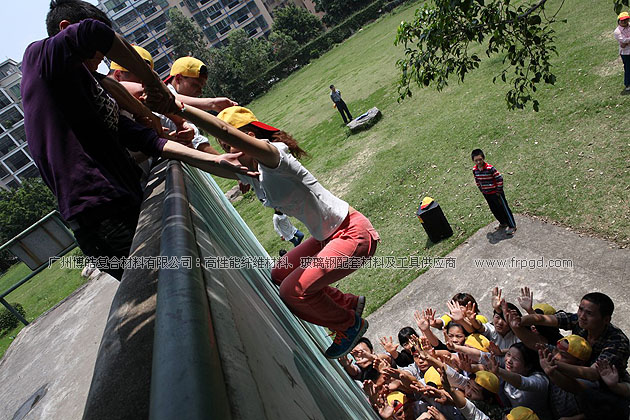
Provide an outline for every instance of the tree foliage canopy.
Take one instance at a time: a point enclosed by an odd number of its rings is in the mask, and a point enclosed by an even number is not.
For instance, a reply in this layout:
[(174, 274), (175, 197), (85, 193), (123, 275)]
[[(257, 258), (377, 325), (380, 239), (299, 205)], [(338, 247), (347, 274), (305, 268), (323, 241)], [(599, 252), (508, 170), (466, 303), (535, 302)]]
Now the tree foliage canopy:
[(306, 10), (293, 4), (290, 4), (282, 8), (278, 9), (274, 12), (274, 22), (272, 28), (273, 33), (282, 33), (287, 35), (297, 42), (299, 45), (303, 45), (323, 32), (323, 26), (319, 18)]
[(357, 11), (365, 7), (372, 1), (358, 0), (314, 0), (316, 11), (325, 13), (322, 20), (326, 26), (330, 27), (340, 23), (345, 19)]
[(172, 43), (174, 51), (178, 57), (191, 56), (199, 59), (208, 64), (209, 58), (208, 47), (206, 39), (198, 26), (185, 17), (179, 9), (174, 7), (169, 10), (169, 16), (170, 20), (167, 26), (168, 36)]

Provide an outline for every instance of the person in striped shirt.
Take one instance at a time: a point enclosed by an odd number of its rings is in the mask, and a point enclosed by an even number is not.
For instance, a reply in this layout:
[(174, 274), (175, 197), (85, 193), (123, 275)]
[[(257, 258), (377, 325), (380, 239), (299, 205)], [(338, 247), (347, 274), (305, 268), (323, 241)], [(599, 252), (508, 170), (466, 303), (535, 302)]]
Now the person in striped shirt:
[(500, 223), (497, 229), (503, 229), (507, 228), (506, 234), (511, 235), (516, 231), (516, 224), (514, 218), (506, 200), (503, 190), (503, 179), (500, 173), (491, 165), (485, 162), (485, 155), (481, 149), (476, 149), (471, 152), (471, 157), (475, 164), (473, 171), (475, 181), (487, 202), (493, 214)]

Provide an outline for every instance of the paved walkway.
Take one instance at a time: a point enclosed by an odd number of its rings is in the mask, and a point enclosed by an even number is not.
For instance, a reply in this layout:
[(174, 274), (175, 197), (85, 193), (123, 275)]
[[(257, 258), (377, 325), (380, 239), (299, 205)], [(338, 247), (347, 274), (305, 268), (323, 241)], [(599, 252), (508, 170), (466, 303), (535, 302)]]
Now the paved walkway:
[(80, 419), (83, 413), (98, 350), (112, 300), (118, 286), (118, 281), (103, 273), (85, 284), (58, 305), (22, 329), (0, 362), (0, 419)]
[[(500, 231), (494, 232), (495, 223), (483, 228), (447, 256), (455, 259), (455, 268), (432, 268), (420, 276), (368, 318), (370, 327), (366, 335), (381, 352), (378, 338), (386, 335), (395, 337), (403, 326), (415, 326), (413, 310), (428, 307), (436, 308), (439, 317), (447, 311), (446, 303), (456, 292), (470, 292), (478, 301), (481, 313), (487, 316), (492, 314), (491, 301), (491, 291), (494, 286), (501, 286), (508, 301), (516, 302), (520, 286), (528, 286), (533, 289), (535, 302), (547, 302), (559, 310), (576, 311), (580, 298), (588, 292), (599, 291), (608, 294), (613, 300), (616, 306), (612, 321), (630, 336), (630, 249), (622, 249), (611, 243), (576, 233), (568, 229), (524, 216), (516, 216), (518, 230), (512, 238)], [(508, 266), (489, 268), (481, 259), (499, 260)], [(549, 267), (550, 263), (562, 266), (563, 262), (573, 266), (562, 268)], [(532, 263), (535, 268), (526, 268)]]

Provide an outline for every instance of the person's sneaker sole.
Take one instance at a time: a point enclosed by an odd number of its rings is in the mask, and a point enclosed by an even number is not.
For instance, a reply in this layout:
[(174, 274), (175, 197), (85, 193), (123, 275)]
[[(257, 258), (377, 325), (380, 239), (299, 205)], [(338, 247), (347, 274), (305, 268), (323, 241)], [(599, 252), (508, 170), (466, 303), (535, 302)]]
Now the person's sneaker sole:
[(357, 304), (355, 309), (355, 313), (358, 314), (359, 317), (363, 317), (362, 316), (365, 306), (366, 300), (365, 296), (359, 296), (358, 299)]
[(345, 352), (335, 355), (329, 355), (324, 352), (325, 357), (329, 359), (337, 359), (346, 356), (354, 348), (361, 337), (363, 337), (369, 326), (368, 320), (361, 318), (361, 326), (357, 334), (351, 343), (348, 347)]

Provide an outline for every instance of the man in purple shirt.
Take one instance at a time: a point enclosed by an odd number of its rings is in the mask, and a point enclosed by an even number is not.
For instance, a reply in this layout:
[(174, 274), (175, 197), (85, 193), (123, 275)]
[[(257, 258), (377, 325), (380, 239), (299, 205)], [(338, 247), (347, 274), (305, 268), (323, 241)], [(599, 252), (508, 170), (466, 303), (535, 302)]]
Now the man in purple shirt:
[[(156, 74), (123, 38), (115, 34), (106, 15), (92, 4), (78, 0), (53, 0), (46, 20), (49, 37), (33, 43), (26, 49), (22, 64), (23, 72), (21, 88), (25, 115), (25, 126), (29, 149), (44, 181), (57, 197), (59, 210), (74, 232), (80, 247), (86, 255), (97, 257), (126, 257), (129, 253), (138, 218), (143, 195), (139, 179), (139, 169), (126, 150), (140, 151), (150, 156), (179, 159), (204, 170), (221, 165), (219, 171), (244, 172), (235, 154), (214, 155), (197, 151), (160, 137), (156, 132), (119, 114), (118, 105), (98, 81), (105, 76), (94, 73), (104, 55), (135, 73), (143, 82), (148, 95), (147, 103), (158, 111), (172, 103), (172, 95)], [(122, 276), (123, 269), (104, 269), (118, 279)]]

